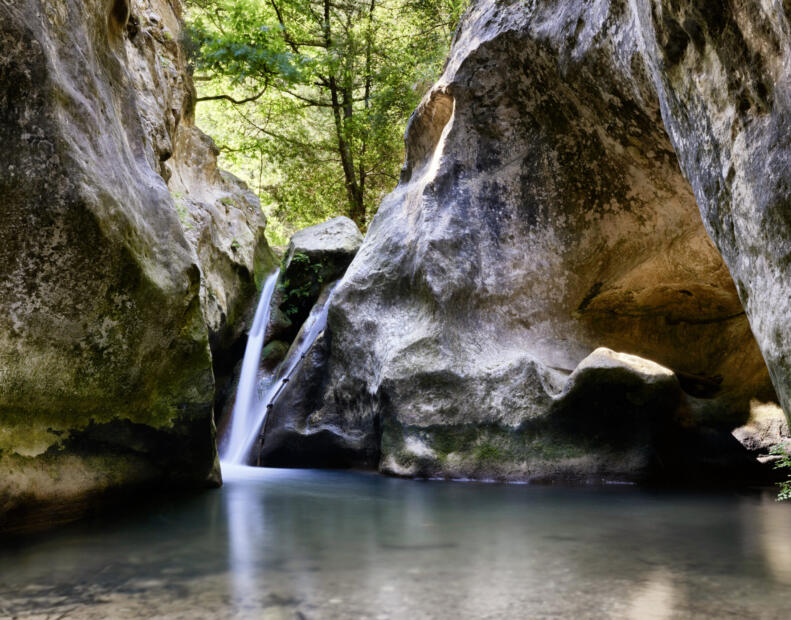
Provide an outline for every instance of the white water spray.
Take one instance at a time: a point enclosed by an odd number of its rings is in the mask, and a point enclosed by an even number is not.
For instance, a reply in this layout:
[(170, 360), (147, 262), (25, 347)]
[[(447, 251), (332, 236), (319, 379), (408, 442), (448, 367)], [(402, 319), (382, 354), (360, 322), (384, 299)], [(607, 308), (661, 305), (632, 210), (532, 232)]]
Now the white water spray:
[(246, 347), (234, 406), (231, 419), (227, 442), (221, 455), (221, 460), (233, 464), (244, 464), (250, 445), (248, 441), (250, 435), (256, 432), (254, 427), (257, 410), (257, 377), (266, 329), (270, 315), (270, 307), (279, 273), (276, 271), (267, 279), (262, 291)]

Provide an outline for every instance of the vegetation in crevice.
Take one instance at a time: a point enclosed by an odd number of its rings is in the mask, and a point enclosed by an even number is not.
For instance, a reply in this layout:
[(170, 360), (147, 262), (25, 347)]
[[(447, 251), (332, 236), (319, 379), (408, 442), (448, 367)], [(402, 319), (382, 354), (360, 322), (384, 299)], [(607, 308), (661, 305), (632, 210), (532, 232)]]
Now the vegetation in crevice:
[(295, 253), (285, 265), (285, 258), (284, 263), (281, 267), (281, 274), (278, 286), (282, 301), (280, 305), (281, 310), (292, 322), (301, 324), (304, 320), (299, 321), (300, 316), (309, 312), (320, 292), (324, 281), (322, 272), (323, 268), (321, 261), (312, 261), (310, 257), (302, 253)]
[[(784, 471), (791, 470), (791, 454), (783, 446), (779, 445), (773, 448), (771, 452), (772, 455), (780, 457), (774, 464), (775, 469)], [(777, 483), (779, 488), (778, 497), (778, 501), (791, 500), (791, 473), (787, 472), (789, 476), (783, 481)]]

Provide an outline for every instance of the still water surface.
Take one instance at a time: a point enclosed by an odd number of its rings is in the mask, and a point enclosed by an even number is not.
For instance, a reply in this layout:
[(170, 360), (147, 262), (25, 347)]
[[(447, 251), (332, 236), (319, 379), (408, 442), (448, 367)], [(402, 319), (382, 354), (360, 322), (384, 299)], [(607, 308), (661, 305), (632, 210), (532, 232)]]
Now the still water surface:
[(791, 614), (791, 506), (776, 503), (769, 494), (651, 492), (629, 487), (572, 488), (409, 481), (359, 473), (238, 468), (225, 471), (226, 485), (220, 490), (149, 506), (120, 517), (80, 524), (0, 550), (0, 618), (250, 618), (298, 620), (364, 618), (398, 619), (513, 618), (790, 618)]

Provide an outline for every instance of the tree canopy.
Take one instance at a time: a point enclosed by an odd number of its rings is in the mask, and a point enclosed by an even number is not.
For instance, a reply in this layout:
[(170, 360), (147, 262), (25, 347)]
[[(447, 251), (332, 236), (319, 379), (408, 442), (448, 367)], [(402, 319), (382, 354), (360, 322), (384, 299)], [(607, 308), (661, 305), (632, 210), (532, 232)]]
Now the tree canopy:
[(186, 46), (190, 52), (199, 93), (199, 122), (216, 138), (223, 154), (223, 164), (246, 180), (257, 190), (284, 232), (339, 214), (346, 214), (364, 229), (384, 194), (395, 185), (403, 155), (403, 130), (409, 115), (439, 73), (466, 0), (190, 0)]

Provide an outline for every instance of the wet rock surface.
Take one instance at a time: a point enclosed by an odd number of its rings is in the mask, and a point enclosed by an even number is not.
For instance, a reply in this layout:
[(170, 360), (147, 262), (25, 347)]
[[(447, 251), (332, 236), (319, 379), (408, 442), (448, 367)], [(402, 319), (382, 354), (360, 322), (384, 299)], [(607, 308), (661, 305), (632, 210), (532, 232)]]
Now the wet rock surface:
[(20, 511), (46, 502), (77, 513), (76, 502), (106, 490), (150, 485), (197, 486), (219, 483), (212, 413), (214, 394), (211, 346), (217, 351), (235, 337), (227, 332), (232, 323), (239, 334), (241, 308), (256, 295), (254, 277), (269, 260), (256, 203), (238, 182), (217, 172), (214, 147), (192, 124), (194, 93), (179, 46), (180, 3), (146, 0), (127, 2), (24, 1), (0, 4), (0, 135), (6, 148), (0, 156), (0, 216), (0, 514), (3, 527)]
[[(753, 399), (767, 403), (775, 398), (764, 356), (783, 400), (784, 315), (782, 247), (791, 237), (779, 223), (788, 194), (787, 144), (781, 144), (788, 107), (788, 20), (781, 7), (743, 1), (713, 12), (698, 3), (616, 2), (474, 3), (458, 30), (444, 74), (413, 115), (407, 133), (407, 159), (398, 188), (383, 201), (361, 248), (334, 295), (330, 310), (323, 394), (297, 414), (303, 420), (330, 416), (339, 436), (355, 432), (370, 438), (370, 451), (381, 450), (380, 469), (403, 474), (467, 475), (474, 460), (485, 463), (471, 474), (505, 477), (595, 475), (607, 469), (594, 457), (597, 447), (579, 436), (553, 452), (557, 396), (582, 360), (600, 345), (655, 362), (672, 371), (678, 404), (655, 403), (686, 435), (684, 454), (734, 440), (728, 433), (748, 420)], [(602, 435), (617, 434), (622, 418), (608, 425), (604, 405), (591, 407)], [(603, 372), (597, 380), (605, 394), (625, 390), (618, 372)], [(614, 466), (621, 475), (645, 473), (645, 457)], [(637, 433), (633, 447), (640, 455), (645, 440)], [(580, 456), (578, 468), (558, 466)], [(302, 390), (316, 392), (316, 381)]]

